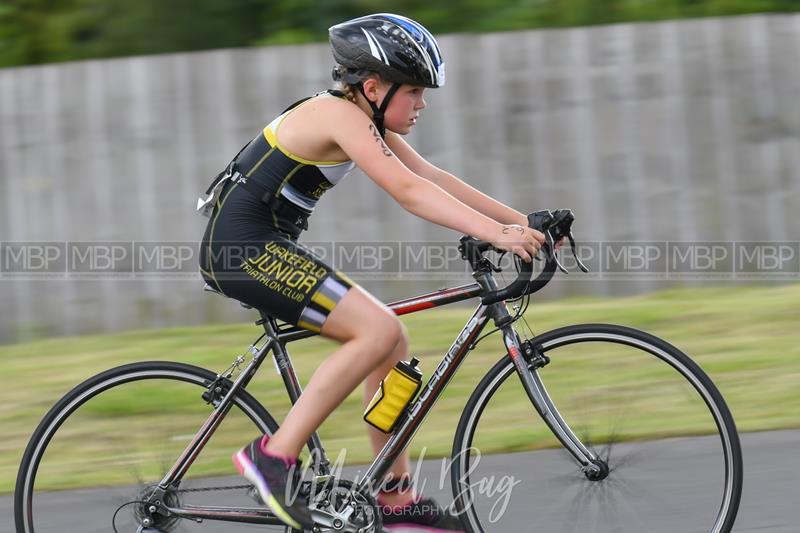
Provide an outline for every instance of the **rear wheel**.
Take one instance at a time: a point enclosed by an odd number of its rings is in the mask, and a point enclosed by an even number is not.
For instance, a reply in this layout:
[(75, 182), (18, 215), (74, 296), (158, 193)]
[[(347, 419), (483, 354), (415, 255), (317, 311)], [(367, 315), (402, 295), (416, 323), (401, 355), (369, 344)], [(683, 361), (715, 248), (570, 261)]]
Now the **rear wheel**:
[(660, 339), (634, 329), (607, 325), (581, 325), (558, 329), (533, 339), (550, 362), (538, 370), (529, 365), (529, 371), (538, 375), (565, 422), (596, 458), (591, 468), (582, 468), (553, 435), (533, 407), (508, 356), (494, 366), (473, 393), (460, 420), (453, 448), (452, 485), (465, 528), (470, 532), (511, 531), (570, 532), (672, 532), (729, 533), (736, 516), (742, 488), (742, 456), (735, 424), (722, 396), (706, 374), (687, 355)]
[[(18, 475), (15, 494), (15, 520), (17, 533), (109, 532), (136, 533), (146, 514), (143, 503), (214, 409), (201, 397), (216, 375), (210, 371), (185, 364), (165, 362), (143, 362), (115, 368), (89, 379), (71, 391), (50, 410), (35, 432), (25, 452)], [(240, 391), (233, 399), (233, 407), (193, 463), (179, 486), (168, 491), (162, 499), (166, 506), (217, 505), (254, 508), (261, 506), (251, 496), (245, 481), (233, 475), (230, 454), (257, 435), (277, 431), (277, 425), (271, 415), (246, 391)], [(190, 531), (227, 532), (252, 530), (252, 525), (206, 521), (202, 523), (157, 514), (150, 528), (163, 533)], [(285, 526), (259, 526), (266, 531), (286, 531)]]

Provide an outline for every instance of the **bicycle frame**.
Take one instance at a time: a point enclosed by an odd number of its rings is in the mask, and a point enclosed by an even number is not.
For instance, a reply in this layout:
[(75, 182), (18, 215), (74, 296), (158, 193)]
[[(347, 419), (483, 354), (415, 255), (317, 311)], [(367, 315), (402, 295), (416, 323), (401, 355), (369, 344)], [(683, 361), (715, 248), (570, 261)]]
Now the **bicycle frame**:
[[(372, 491), (379, 486), (392, 464), (405, 449), (472, 347), (491, 317), (501, 331), (508, 355), (514, 362), (524, 386), (536, 409), (560, 441), (584, 467), (591, 468), (594, 455), (583, 446), (558, 413), (538, 377), (532, 377), (530, 370), (531, 359), (524, 353), (519, 337), (513, 328), (505, 301), (489, 305), (480, 304), (454, 341), (393, 434), (356, 486), (357, 490)], [(260, 348), (251, 345), (253, 357), (235, 381), (219, 392), (225, 395), (215, 401), (215, 409), (148, 500), (148, 502), (160, 502), (170, 487), (177, 485), (232, 406), (231, 399), (237, 390), (246, 386), (271, 351), (292, 403), (297, 401), (303, 392), (284, 344), (317, 335), (312, 332), (290, 325), (279, 327), (276, 321), (262, 313), (262, 319), (256, 322), (264, 327), (266, 340)], [(441, 290), (387, 304), (398, 316), (478, 297), (483, 291), (496, 290), (497, 286), (491, 272), (474, 272), (476, 283)], [(266, 508), (238, 508), (185, 506), (180, 508), (165, 507), (172, 515), (195, 520), (215, 520), (261, 524), (283, 524)], [(315, 431), (307, 445), (317, 461), (315, 472), (321, 478), (330, 475), (330, 466), (319, 435)], [(150, 507), (150, 512), (155, 514), (158, 505)]]

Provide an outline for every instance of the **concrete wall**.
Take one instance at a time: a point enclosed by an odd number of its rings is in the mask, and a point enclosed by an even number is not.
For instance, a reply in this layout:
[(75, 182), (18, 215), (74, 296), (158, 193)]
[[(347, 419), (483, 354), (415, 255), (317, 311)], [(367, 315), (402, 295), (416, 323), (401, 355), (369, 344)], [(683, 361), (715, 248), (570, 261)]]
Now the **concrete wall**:
[[(521, 211), (566, 206), (576, 210), (576, 235), (587, 241), (797, 241), (800, 231), (797, 212), (800, 207), (800, 16), (752, 16), (499, 34), (442, 36), (441, 43), (447, 62), (447, 87), (429, 93), (428, 107), (409, 141), (428, 159)], [(290, 102), (327, 87), (331, 58), (325, 44), (141, 57), (0, 70), (0, 324), (1, 343), (32, 336), (246, 319), (235, 304), (201, 292), (192, 260), (175, 274), (130, 274), (130, 261), (114, 275), (92, 271), (63, 273), (57, 258), (50, 268), (37, 270), (36, 254), (48, 244), (68, 255), (75, 243), (114, 243), (134, 253), (138, 243), (182, 243), (191, 247), (201, 236), (206, 221), (193, 212), (197, 194), (239, 148)], [(315, 214), (305, 240), (317, 242), (456, 241), (457, 235), (408, 215), (366, 177), (357, 173), (328, 193)], [(546, 297), (580, 293), (611, 294), (649, 290), (672, 282), (662, 278), (618, 281), (602, 275), (583, 281), (555, 283)], [(458, 281), (430, 274), (383, 281), (354, 273), (385, 301)]]

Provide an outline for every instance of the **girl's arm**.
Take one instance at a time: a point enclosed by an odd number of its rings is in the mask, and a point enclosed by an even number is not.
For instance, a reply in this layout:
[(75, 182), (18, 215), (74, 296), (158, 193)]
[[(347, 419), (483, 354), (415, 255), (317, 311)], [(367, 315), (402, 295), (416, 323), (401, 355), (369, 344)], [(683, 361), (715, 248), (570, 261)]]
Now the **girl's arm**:
[(414, 172), (399, 159), (380, 136), (374, 125), (366, 115), (349, 102), (331, 100), (324, 111), (318, 114), (319, 126), (325, 128), (339, 147), (378, 185), (393, 197), (403, 208), (424, 219), (489, 242), (501, 249), (511, 251), (527, 261), (538, 252), (540, 244), (544, 239), (543, 235), (523, 225), (503, 224), (465, 204), (432, 181), (425, 179)]
[(426, 160), (421, 156), (399, 135), (389, 131), (386, 136), (387, 144), (402, 162), (418, 175), (436, 184), (462, 202), (489, 217), (503, 224), (517, 224), (526, 226), (528, 222), (526, 216), (483, 193), (451, 174), (437, 167)]

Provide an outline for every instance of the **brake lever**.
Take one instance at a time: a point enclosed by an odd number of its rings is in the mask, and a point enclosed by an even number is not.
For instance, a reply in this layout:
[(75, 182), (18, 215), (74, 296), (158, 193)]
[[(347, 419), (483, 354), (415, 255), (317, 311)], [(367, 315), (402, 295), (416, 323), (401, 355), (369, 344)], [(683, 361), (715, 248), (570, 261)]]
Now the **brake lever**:
[(557, 252), (555, 248), (555, 243), (554, 239), (550, 230), (545, 232), (547, 243), (549, 247), (549, 253), (559, 269), (562, 273), (569, 274), (568, 270), (563, 266), (559, 260)]
[(576, 244), (575, 240), (571, 231), (566, 235), (569, 241), (573, 256), (578, 266), (583, 273), (588, 273), (588, 269), (581, 261), (578, 255), (577, 250)]

